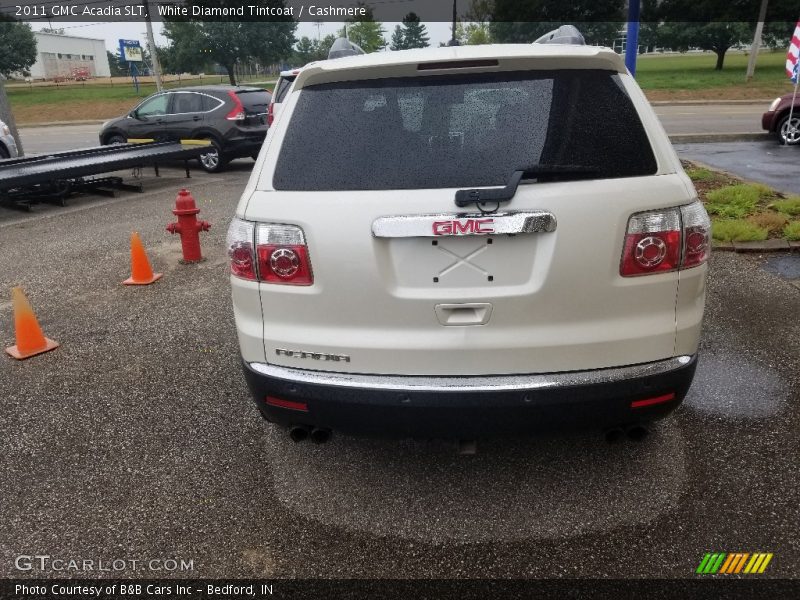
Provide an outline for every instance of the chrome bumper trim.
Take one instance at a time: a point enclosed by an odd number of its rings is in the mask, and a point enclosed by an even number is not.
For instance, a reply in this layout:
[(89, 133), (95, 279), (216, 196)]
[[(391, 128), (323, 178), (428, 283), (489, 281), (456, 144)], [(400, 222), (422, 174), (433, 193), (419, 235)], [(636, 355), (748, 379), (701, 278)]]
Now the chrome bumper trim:
[(466, 376), (417, 376), (371, 375), (305, 370), (260, 363), (249, 363), (250, 367), (257, 372), (267, 376), (299, 383), (337, 387), (426, 392), (493, 392), (542, 389), (611, 383), (641, 377), (664, 374), (688, 365), (692, 360), (693, 356), (680, 356), (665, 360), (629, 366), (593, 370), (545, 374), (518, 375)]

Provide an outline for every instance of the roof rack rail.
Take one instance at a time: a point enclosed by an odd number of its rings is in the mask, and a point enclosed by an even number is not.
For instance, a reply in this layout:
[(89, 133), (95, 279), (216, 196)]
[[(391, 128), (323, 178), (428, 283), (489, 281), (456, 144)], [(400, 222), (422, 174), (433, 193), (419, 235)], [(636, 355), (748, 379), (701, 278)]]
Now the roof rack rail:
[(333, 59), (348, 56), (353, 56), (366, 53), (359, 46), (351, 42), (347, 39), (343, 37), (339, 37), (333, 43), (328, 54), (328, 59)]
[(563, 25), (558, 28), (547, 33), (533, 42), (534, 44), (538, 43), (585, 45), (585, 39), (578, 29), (572, 25)]

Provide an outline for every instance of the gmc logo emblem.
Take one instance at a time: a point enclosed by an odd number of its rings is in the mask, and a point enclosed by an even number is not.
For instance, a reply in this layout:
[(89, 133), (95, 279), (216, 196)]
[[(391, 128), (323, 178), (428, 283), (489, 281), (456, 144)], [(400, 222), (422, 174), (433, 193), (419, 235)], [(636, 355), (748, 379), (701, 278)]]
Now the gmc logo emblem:
[(459, 220), (437, 221), (432, 223), (433, 234), (437, 236), (446, 235), (489, 234), (494, 232), (494, 218), (487, 218), (485, 219), (467, 219)]

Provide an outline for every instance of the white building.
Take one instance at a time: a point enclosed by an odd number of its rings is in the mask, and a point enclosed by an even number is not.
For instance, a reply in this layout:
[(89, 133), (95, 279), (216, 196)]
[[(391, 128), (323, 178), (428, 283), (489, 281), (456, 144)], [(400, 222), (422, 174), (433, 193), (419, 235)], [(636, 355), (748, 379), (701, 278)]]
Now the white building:
[(88, 77), (110, 77), (110, 72), (106, 50), (105, 40), (39, 32), (34, 32), (37, 43), (37, 59), (30, 69), (32, 79), (52, 79), (58, 77), (75, 77), (75, 73), (84, 73), (88, 70)]

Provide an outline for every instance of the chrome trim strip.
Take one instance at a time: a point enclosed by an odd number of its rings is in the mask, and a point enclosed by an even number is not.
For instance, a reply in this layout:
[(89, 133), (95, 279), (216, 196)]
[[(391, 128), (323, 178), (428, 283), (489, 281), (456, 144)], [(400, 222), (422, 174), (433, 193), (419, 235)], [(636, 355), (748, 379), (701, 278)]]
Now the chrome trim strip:
[[(552, 232), (556, 230), (557, 223), (554, 214), (541, 210), (497, 213), (464, 213), (413, 215), (403, 215), (380, 217), (373, 222), (372, 231), (374, 237), (383, 238), (422, 237), (435, 237), (504, 234), (514, 234)], [(464, 230), (457, 229), (458, 226), (463, 226)]]
[(261, 363), (249, 363), (252, 369), (264, 375), (293, 382), (337, 387), (426, 392), (494, 392), (543, 389), (609, 383), (640, 377), (663, 374), (680, 368), (692, 362), (693, 356), (680, 356), (666, 360), (623, 367), (561, 373), (528, 375), (461, 376), (414, 376), (368, 375), (306, 370)]

